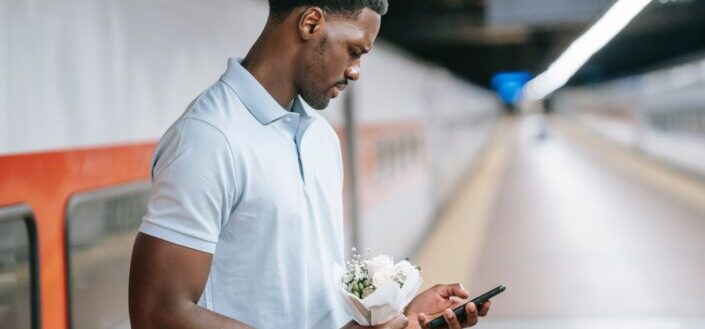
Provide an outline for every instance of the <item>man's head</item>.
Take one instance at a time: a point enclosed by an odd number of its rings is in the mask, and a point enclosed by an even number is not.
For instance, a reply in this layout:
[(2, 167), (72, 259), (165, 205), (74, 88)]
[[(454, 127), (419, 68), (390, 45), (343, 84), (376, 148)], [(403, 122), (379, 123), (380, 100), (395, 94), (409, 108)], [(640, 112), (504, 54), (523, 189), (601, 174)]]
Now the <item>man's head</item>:
[(331, 98), (336, 97), (345, 87), (349, 80), (357, 80), (360, 75), (360, 60), (362, 55), (370, 51), (379, 31), (382, 16), (386, 13), (388, 5), (387, 0), (270, 0), (270, 23), (295, 30), (297, 45), (294, 61), (295, 69), (293, 81), (297, 92), (308, 104), (317, 109), (325, 109)]

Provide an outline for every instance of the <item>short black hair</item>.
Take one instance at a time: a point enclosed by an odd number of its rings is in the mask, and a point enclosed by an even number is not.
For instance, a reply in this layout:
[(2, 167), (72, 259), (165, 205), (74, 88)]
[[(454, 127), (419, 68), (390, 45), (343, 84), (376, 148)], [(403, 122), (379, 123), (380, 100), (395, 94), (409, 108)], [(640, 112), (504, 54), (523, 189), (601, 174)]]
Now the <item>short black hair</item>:
[(381, 15), (386, 14), (388, 7), (388, 0), (268, 0), (270, 8), (270, 15), (277, 17), (281, 17), (290, 13), (293, 9), (304, 6), (314, 6), (319, 7), (326, 12), (348, 16), (355, 16), (366, 7)]

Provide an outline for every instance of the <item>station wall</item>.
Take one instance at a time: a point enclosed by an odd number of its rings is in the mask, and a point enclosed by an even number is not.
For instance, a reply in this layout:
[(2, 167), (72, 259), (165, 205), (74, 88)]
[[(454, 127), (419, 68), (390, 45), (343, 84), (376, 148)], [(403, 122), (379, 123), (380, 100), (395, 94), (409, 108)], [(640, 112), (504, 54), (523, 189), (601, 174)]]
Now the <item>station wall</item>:
[(555, 107), (569, 117), (589, 128), (596, 133), (628, 147), (644, 153), (687, 171), (705, 177), (705, 105), (705, 56), (699, 55), (673, 65), (643, 74), (596, 85), (568, 89), (555, 95)]

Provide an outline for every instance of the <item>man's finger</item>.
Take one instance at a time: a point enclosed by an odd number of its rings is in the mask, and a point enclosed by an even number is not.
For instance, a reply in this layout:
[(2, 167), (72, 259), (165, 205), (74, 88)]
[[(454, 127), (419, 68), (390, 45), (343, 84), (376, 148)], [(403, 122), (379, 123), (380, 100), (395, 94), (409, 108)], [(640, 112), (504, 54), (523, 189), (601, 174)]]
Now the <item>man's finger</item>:
[(462, 326), (461, 326), (459, 321), (454, 312), (450, 309), (446, 309), (443, 314), (443, 316), (447, 324), (449, 329), (462, 329)]
[(465, 324), (469, 326), (473, 326), (478, 323), (479, 320), (478, 315), (477, 309), (474, 303), (468, 303), (466, 306), (466, 312), (467, 316), (466, 317)]
[(490, 302), (489, 300), (485, 302), (480, 309), (479, 314), (479, 316), (486, 316), (488, 313), (491, 306), (491, 300)]
[(426, 326), (428, 322), (429, 321), (424, 313), (419, 313), (417, 316), (418, 323), (420, 324), (421, 328), (426, 328)]
[(443, 291), (439, 293), (441, 294), (441, 295), (447, 298), (452, 296), (456, 296), (462, 299), (466, 299), (466, 298), (470, 297), (470, 293), (459, 283), (454, 283), (456, 284), (443, 285), (441, 286)]

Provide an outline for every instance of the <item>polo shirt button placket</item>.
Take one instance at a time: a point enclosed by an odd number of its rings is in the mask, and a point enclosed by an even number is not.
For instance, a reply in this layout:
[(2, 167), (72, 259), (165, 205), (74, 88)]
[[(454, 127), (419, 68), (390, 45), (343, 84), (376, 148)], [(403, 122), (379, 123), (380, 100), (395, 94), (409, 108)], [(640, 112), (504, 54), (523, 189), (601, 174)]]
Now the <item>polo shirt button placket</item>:
[(304, 165), (303, 161), (301, 148), (300, 141), (297, 141), (298, 128), (299, 122), (297, 117), (293, 115), (286, 115), (283, 119), (287, 126), (291, 134), (291, 136), (295, 145), (300, 176), (305, 187), (306, 184), (306, 178)]
[(310, 184), (309, 179), (310, 179), (310, 175), (307, 169), (308, 168), (306, 155), (307, 153), (303, 144), (303, 141), (300, 141), (299, 150), (299, 156), (301, 165), (302, 173), (302, 177), (304, 181), (304, 187), (306, 188)]

